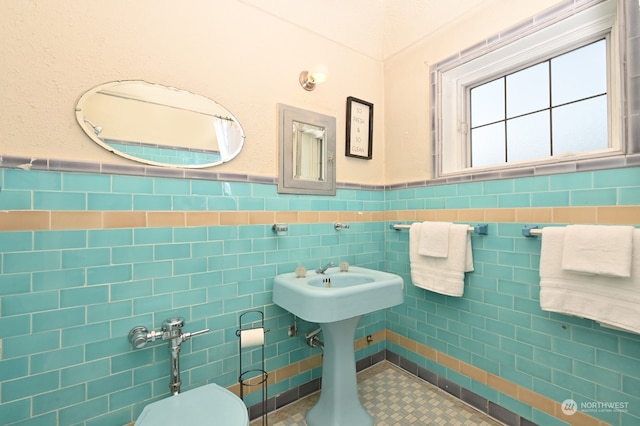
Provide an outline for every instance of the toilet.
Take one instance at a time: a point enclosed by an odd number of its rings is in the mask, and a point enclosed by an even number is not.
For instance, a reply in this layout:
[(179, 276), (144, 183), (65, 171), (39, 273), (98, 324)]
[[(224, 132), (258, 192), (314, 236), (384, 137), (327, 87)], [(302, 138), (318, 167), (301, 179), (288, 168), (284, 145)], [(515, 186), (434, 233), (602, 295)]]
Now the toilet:
[(208, 384), (155, 402), (146, 406), (136, 421), (135, 426), (193, 425), (249, 426), (249, 421), (247, 409), (242, 400), (228, 390), (215, 384)]

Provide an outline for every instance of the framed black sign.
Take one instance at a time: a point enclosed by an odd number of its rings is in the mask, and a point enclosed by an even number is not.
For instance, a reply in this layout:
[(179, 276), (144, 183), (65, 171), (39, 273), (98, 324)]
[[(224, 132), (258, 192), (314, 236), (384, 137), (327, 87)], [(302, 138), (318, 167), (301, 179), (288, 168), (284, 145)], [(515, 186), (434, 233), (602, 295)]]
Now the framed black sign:
[(346, 126), (346, 151), (344, 155), (364, 159), (372, 159), (373, 127), (373, 104), (353, 97), (347, 97), (347, 103)]

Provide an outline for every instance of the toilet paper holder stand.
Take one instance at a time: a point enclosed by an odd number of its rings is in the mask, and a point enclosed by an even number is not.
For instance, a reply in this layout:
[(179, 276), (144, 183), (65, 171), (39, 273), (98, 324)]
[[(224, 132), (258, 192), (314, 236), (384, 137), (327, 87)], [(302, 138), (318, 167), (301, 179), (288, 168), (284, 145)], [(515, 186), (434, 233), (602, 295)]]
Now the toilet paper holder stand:
[[(240, 372), (238, 380), (240, 387), (240, 398), (244, 400), (244, 393), (245, 387), (261, 386), (262, 390), (262, 399), (261, 414), (264, 426), (267, 426), (267, 390), (268, 374), (265, 368), (265, 342), (264, 335), (271, 330), (264, 328), (264, 312), (257, 310), (247, 311), (240, 315), (239, 320), (239, 327), (236, 331), (236, 335), (239, 339), (239, 370)], [(243, 351), (252, 351), (256, 346), (261, 346), (261, 368), (252, 368), (245, 370), (243, 368)], [(263, 333), (262, 339), (255, 342), (247, 341), (247, 336), (251, 336), (255, 340), (255, 333), (261, 329)], [(258, 318), (250, 321), (249, 316), (257, 317)], [(255, 359), (253, 356), (248, 355), (250, 360)], [(243, 334), (245, 337), (245, 343), (243, 346)]]

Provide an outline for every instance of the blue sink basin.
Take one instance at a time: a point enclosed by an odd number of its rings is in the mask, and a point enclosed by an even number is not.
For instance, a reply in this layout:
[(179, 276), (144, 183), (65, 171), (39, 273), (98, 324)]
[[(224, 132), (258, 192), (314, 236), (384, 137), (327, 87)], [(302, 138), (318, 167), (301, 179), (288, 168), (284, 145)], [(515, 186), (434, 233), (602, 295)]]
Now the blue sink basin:
[(307, 321), (318, 323), (330, 323), (354, 317), (401, 304), (403, 300), (403, 290), (404, 284), (401, 277), (390, 273), (352, 266), (348, 272), (339, 272), (339, 268), (330, 268), (323, 274), (318, 274), (312, 271), (308, 271), (306, 278), (296, 278), (294, 272), (279, 275), (275, 277), (273, 292), (273, 302), (297, 316)]

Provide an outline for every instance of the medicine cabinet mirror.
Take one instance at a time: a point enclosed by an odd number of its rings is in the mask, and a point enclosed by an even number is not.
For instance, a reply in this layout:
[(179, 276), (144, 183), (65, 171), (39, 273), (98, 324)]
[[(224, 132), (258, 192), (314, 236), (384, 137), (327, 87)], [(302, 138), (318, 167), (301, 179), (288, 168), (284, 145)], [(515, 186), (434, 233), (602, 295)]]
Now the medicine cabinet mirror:
[(87, 135), (100, 146), (120, 156), (143, 163), (159, 166), (179, 168), (205, 168), (221, 164), (235, 158), (242, 149), (245, 139), (243, 128), (230, 111), (211, 99), (181, 89), (134, 80), (105, 83), (90, 90), (80, 98), (76, 108), (76, 119)]
[(283, 193), (329, 195), (335, 195), (336, 191), (335, 170), (336, 118), (279, 103), (279, 169), (278, 192)]

